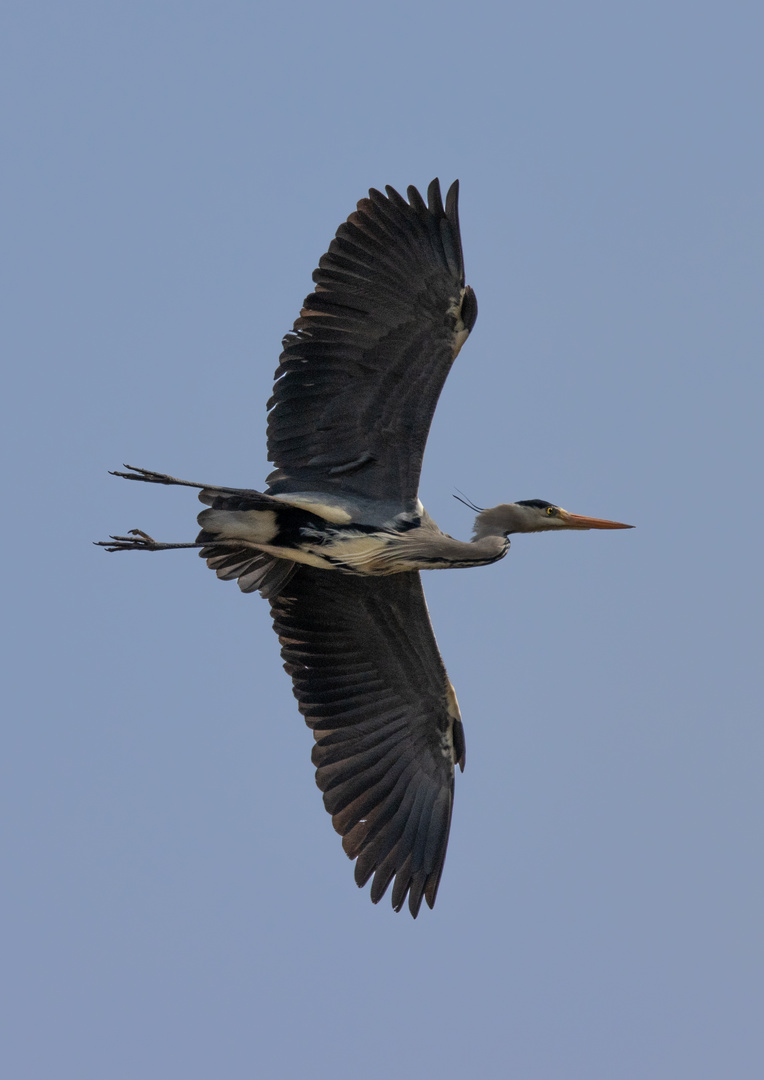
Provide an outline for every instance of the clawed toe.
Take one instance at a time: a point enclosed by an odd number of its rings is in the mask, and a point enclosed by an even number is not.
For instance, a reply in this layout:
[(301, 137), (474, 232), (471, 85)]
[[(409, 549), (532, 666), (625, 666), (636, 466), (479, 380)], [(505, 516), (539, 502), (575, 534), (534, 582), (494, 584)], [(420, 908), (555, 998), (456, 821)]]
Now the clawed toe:
[(110, 471), (110, 474), (124, 478), (134, 480), (157, 483), (168, 485), (183, 485), (186, 483), (178, 479), (167, 474), (162, 474), (154, 471), (132, 466), (125, 464), (124, 467), (129, 472)]
[(127, 536), (112, 535), (109, 541), (94, 542), (97, 546), (101, 546), (112, 552), (126, 550), (155, 550), (160, 546), (151, 536), (139, 529), (132, 529)]
[(110, 470), (110, 475), (116, 476), (127, 479), (171, 486), (184, 486), (202, 489), (208, 485), (185, 481), (170, 475), (125, 464), (124, 467), (128, 472)]
[(129, 535), (112, 535), (108, 541), (94, 542), (95, 546), (100, 546), (111, 552), (122, 551), (150, 551), (171, 550), (189, 548), (199, 548), (203, 546), (201, 542), (164, 543), (155, 541), (150, 535), (139, 529), (129, 530)]

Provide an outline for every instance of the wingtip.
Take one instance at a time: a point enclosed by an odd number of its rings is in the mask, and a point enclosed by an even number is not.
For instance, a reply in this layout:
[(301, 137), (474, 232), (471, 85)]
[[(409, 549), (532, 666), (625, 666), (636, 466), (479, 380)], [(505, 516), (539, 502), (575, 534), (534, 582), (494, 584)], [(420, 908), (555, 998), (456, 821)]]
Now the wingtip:
[(446, 197), (446, 216), (450, 218), (456, 211), (458, 206), (459, 190), (459, 179), (455, 179), (449, 187)]
[(428, 186), (427, 195), (428, 206), (431, 213), (439, 218), (445, 216), (445, 210), (443, 204), (439, 180), (436, 176)]

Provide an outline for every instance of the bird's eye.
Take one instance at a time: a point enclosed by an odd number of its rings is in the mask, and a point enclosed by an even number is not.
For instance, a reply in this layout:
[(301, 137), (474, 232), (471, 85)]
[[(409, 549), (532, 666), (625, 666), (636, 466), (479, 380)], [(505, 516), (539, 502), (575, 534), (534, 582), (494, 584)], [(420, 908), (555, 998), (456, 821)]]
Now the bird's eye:
[(552, 516), (556, 516), (557, 514), (557, 508), (552, 506), (551, 506), (546, 509), (546, 511), (547, 515)]

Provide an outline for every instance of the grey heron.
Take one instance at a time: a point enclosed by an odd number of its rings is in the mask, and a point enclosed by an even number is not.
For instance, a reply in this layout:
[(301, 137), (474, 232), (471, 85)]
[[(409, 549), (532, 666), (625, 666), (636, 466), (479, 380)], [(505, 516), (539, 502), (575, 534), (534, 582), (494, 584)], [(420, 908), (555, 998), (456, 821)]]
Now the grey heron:
[(465, 281), (458, 215), (458, 181), (449, 188), (444, 207), (438, 181), (432, 181), (425, 202), (415, 187), (408, 187), (408, 201), (392, 188), (371, 190), (337, 232), (313, 276), (315, 285), (284, 344), (268, 409), (268, 459), (275, 465), (264, 492), (189, 482), (135, 467), (113, 474), (133, 480), (199, 488), (201, 531), (194, 543), (160, 543), (140, 530), (99, 543), (110, 551), (196, 548), (218, 576), (267, 598), (300, 711), (313, 732), (317, 783), (361, 888), (372, 878), (371, 900), (378, 903), (393, 879), (392, 906), (399, 912), (405, 901), (416, 918), (423, 898), (433, 907), (443, 868), (451, 822), (456, 766), (464, 768), (465, 744), (460, 711), (433, 634), (419, 573), (423, 569), (481, 566), (505, 557), (513, 533), (574, 529), (622, 529), (626, 524), (576, 515), (544, 500), (524, 500), (478, 511), (471, 541), (459, 541), (440, 531), (418, 498), (420, 470), (431, 421), (447, 373), (477, 320), (477, 298)]

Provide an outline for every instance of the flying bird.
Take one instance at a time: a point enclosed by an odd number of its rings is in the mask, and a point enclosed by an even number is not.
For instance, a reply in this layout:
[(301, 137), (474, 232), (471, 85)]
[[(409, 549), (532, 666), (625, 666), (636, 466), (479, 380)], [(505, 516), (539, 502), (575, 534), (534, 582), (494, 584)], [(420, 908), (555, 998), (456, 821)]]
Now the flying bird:
[(438, 180), (431, 182), (425, 202), (415, 187), (408, 187), (408, 201), (388, 185), (385, 195), (373, 188), (341, 226), (313, 275), (314, 287), (284, 343), (268, 408), (268, 458), (274, 465), (265, 492), (189, 482), (131, 466), (113, 474), (131, 480), (199, 488), (201, 532), (193, 543), (159, 543), (141, 529), (99, 543), (109, 551), (196, 548), (217, 576), (267, 598), (299, 708), (316, 739), (312, 754), (317, 783), (361, 888), (372, 878), (370, 897), (376, 904), (393, 881), (392, 906), (398, 912), (406, 902), (416, 918), (423, 898), (433, 907), (443, 869), (453, 807), (455, 767), (465, 767), (465, 739), (457, 698), (437, 648), (420, 579), (420, 570), (487, 565), (505, 557), (514, 532), (630, 528), (622, 523), (580, 516), (538, 498), (478, 510), (470, 542), (442, 533), (417, 497), (422, 459), (434, 410), (449, 370), (477, 320), (477, 298), (465, 281), (458, 215), (458, 181), (449, 188), (444, 207)]

